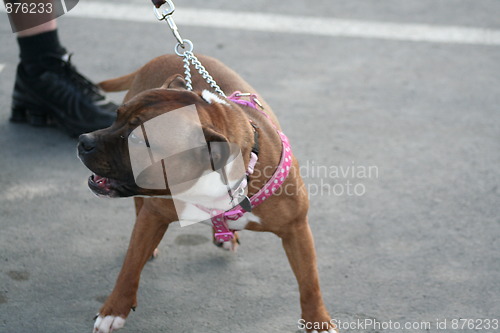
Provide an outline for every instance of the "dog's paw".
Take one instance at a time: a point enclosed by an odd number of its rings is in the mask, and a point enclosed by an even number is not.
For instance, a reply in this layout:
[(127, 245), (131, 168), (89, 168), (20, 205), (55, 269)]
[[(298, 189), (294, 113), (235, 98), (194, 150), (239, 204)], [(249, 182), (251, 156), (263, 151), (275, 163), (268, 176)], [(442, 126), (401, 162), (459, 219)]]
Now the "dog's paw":
[(323, 319), (321, 320), (313, 320), (305, 321), (305, 325), (300, 332), (303, 333), (339, 333), (339, 330), (329, 317), (325, 315), (318, 317)]
[[(327, 331), (326, 330), (318, 331), (317, 330), (309, 331), (309, 332), (310, 333), (339, 333), (339, 331), (337, 329), (331, 328)], [(304, 333), (308, 333), (308, 332), (308, 331), (303, 330), (302, 332)]]
[(224, 242), (218, 242), (215, 238), (214, 236), (213, 241), (213, 242), (216, 246), (228, 251), (235, 252), (236, 252), (238, 247), (240, 244), (239, 237), (237, 232), (234, 232), (234, 237), (232, 240)]
[(223, 242), (222, 247), (224, 249), (228, 251), (235, 252), (237, 251), (238, 245), (236, 242), (230, 241), (226, 241), (228, 242)]
[(328, 331), (326, 330), (319, 330), (321, 331), (314, 330), (310, 332), (312, 333), (339, 333), (339, 330), (335, 328), (331, 327)]
[(109, 333), (119, 329), (123, 327), (125, 323), (125, 319), (123, 317), (117, 316), (113, 316), (109, 315), (104, 317), (100, 315), (98, 315), (96, 319), (94, 324), (93, 333)]
[(214, 243), (216, 246), (228, 251), (235, 252), (236, 252), (238, 247), (238, 243), (232, 241), (228, 241), (220, 243), (221, 242), (214, 241)]

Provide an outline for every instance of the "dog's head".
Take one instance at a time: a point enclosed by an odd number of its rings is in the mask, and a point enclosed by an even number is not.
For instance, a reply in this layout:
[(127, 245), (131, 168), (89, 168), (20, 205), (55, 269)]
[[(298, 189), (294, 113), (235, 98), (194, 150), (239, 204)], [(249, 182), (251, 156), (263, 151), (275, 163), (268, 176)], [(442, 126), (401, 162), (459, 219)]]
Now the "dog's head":
[[(88, 180), (89, 187), (97, 195), (112, 197), (145, 196), (160, 196), (171, 195), (172, 186), (189, 186), (190, 182), (208, 171), (218, 170), (223, 165), (229, 162), (233, 154), (230, 142), (240, 141), (247, 136), (228, 127), (231, 122), (242, 122), (229, 104), (208, 92), (198, 93), (186, 90), (184, 81), (181, 76), (175, 75), (167, 80), (162, 87), (142, 92), (119, 107), (117, 111), (117, 118), (112, 127), (81, 135), (79, 139), (78, 154), (81, 160), (93, 173)], [(230, 141), (229, 135), (236, 139)]]

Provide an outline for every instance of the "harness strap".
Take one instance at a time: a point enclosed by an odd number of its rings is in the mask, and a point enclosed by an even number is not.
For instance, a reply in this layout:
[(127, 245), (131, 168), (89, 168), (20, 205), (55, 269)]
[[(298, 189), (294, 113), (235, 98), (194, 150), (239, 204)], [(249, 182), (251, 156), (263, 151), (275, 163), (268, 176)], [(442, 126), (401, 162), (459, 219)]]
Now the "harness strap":
[[(273, 175), (261, 189), (249, 199), (252, 208), (257, 206), (273, 195), (284, 182), (288, 175), (291, 167), (292, 159), (291, 147), (288, 139), (285, 134), (278, 129), (267, 114), (256, 106), (261, 106), (255, 94), (244, 94), (237, 91), (227, 98), (238, 104), (249, 106), (263, 113), (269, 120), (279, 135), (282, 142), (282, 152), (280, 161)], [(234, 236), (234, 231), (230, 230), (226, 220), (236, 220), (242, 217), (246, 211), (239, 205), (228, 211), (212, 210), (210, 213), (212, 223), (214, 228), (216, 241), (221, 243), (232, 240)], [(258, 158), (259, 147), (257, 143), (252, 150), (249, 165), (247, 169), (247, 176), (252, 174)], [(255, 126), (252, 122), (255, 132), (256, 144), (258, 138), (258, 134)], [(243, 96), (249, 96), (251, 100), (244, 100), (240, 98)]]

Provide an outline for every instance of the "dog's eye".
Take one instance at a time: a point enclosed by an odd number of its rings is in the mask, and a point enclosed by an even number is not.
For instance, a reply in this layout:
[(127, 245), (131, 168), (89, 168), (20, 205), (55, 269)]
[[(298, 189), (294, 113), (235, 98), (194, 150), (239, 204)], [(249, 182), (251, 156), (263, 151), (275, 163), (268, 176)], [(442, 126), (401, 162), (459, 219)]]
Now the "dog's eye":
[(145, 143), (143, 139), (144, 138), (142, 138), (138, 136), (133, 132), (129, 135), (129, 142), (133, 143), (134, 144), (143, 144)]

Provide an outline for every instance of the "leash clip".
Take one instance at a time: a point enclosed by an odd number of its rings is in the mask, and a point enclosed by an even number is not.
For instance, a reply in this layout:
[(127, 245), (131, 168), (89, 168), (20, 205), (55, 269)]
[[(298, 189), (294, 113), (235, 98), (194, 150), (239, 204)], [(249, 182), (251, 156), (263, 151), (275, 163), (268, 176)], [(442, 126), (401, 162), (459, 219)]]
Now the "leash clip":
[[(217, 93), (223, 97), (226, 97), (225, 94), (205, 68), (193, 53), (193, 43), (188, 40), (183, 39), (180, 34), (172, 16), (175, 10), (175, 6), (172, 0), (152, 0), (153, 4), (153, 10), (154, 14), (159, 21), (165, 21), (168, 23), (171, 30), (178, 43), (176, 45), (174, 49), (176, 54), (183, 57), (183, 62), (186, 84), (188, 90), (193, 90), (192, 85), (190, 69), (190, 61), (195, 68), (205, 80)], [(160, 11), (160, 7), (165, 4), (167, 4), (166, 8)], [(179, 48), (180, 46), (184, 51), (183, 53)]]
[(158, 20), (165, 20), (167, 16), (169, 16), (173, 14), (175, 10), (175, 6), (171, 0), (165, 0), (160, 6), (161, 6), (167, 2), (168, 8), (165, 9), (160, 13), (159, 7), (156, 6), (156, 5), (153, 7), (154, 13)]
[(174, 36), (183, 49), (184, 47), (184, 41), (181, 36), (179, 32), (176, 24), (172, 16), (175, 10), (175, 6), (172, 0), (165, 0), (164, 4), (165, 3), (166, 3), (168, 7), (164, 9), (160, 12), (159, 8), (155, 6), (153, 6), (153, 11), (156, 17), (159, 21), (163, 21), (163, 20), (167, 22)]

